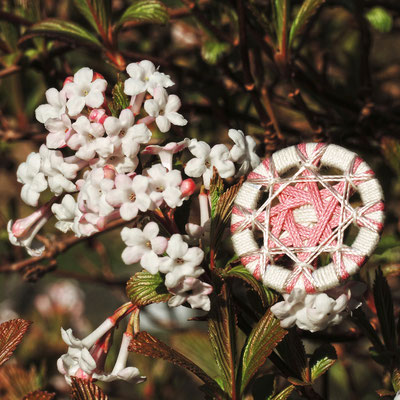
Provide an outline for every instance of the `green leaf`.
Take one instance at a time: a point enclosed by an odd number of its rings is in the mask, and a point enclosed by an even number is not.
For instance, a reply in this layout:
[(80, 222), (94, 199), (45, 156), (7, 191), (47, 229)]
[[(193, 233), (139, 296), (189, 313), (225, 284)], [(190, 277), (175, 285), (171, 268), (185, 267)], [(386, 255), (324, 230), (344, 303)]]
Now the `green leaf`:
[(392, 16), (383, 8), (378, 6), (370, 9), (365, 15), (366, 19), (368, 20), (372, 27), (378, 31), (383, 33), (387, 33), (391, 31), (393, 26), (393, 21)]
[(395, 351), (396, 349), (396, 330), (394, 314), (393, 301), (389, 285), (380, 268), (376, 271), (376, 275), (373, 287), (373, 291), (375, 304), (383, 338), (388, 350)]
[(127, 283), (126, 292), (132, 303), (140, 307), (150, 304), (168, 301), (172, 294), (168, 292), (168, 291), (164, 284), (164, 281), (160, 273), (154, 275), (145, 271), (141, 271), (132, 276)]
[(112, 101), (109, 105), (109, 108), (111, 112), (114, 117), (118, 117), (121, 111), (126, 108), (129, 107), (130, 102), (128, 97), (124, 92), (124, 84), (122, 81), (118, 81), (115, 85), (112, 91)]
[(214, 65), (228, 52), (230, 46), (229, 44), (213, 40), (208, 40), (203, 43), (201, 50), (201, 54), (203, 59), (209, 64)]
[(103, 37), (107, 35), (108, 28), (110, 23), (111, 13), (111, 0), (74, 0), (75, 5), (79, 11), (86, 19), (96, 31), (98, 33)]
[(259, 281), (242, 265), (238, 265), (226, 272), (223, 276), (227, 279), (235, 278), (244, 281), (248, 285), (256, 292), (265, 308), (269, 307), (275, 303), (278, 299), (279, 295), (271, 289), (266, 287)]
[(228, 293), (228, 288), (224, 284), (220, 294), (212, 296), (211, 301), (212, 301), (211, 310), (208, 321), (209, 335), (210, 340), (214, 353), (215, 359), (220, 371), (224, 390), (231, 395), (235, 388), (231, 386), (234, 381), (236, 357), (236, 328), (234, 312), (230, 299), (232, 298)]
[(305, 0), (299, 10), (291, 26), (289, 37), (289, 48), (292, 44), (294, 39), (306, 26), (310, 19), (318, 9), (326, 0)]
[(252, 378), (258, 370), (265, 362), (268, 357), (278, 344), (288, 332), (282, 328), (278, 319), (277, 319), (269, 309), (253, 329), (248, 337), (245, 345), (243, 351), (240, 364), (240, 368), (238, 372), (241, 393), (243, 393)]
[(394, 391), (396, 392), (400, 391), (400, 370), (397, 368), (395, 368), (392, 374), (392, 383)]
[(318, 378), (325, 373), (336, 361), (337, 357), (335, 349), (332, 345), (328, 344), (324, 344), (315, 350), (310, 360), (311, 379), (313, 383)]
[(288, 399), (288, 398), (295, 388), (295, 386), (291, 385), (281, 391), (280, 393), (274, 396), (267, 399), (268, 400), (284, 400)]
[(290, 4), (289, 0), (273, 0), (272, 3), (276, 34), (278, 47), (280, 52), (286, 47), (287, 39), (288, 20)]
[(210, 182), (210, 187), (209, 194), (210, 192), (211, 211), (211, 215), (212, 219), (214, 217), (217, 204), (220, 197), (223, 194), (224, 190), (224, 186), (222, 178), (219, 175), (216, 168), (214, 166), (213, 168), (213, 174), (212, 178)]
[(72, 396), (74, 400), (108, 400), (108, 396), (101, 390), (102, 389), (90, 381), (80, 379), (75, 377), (71, 377), (72, 381)]
[(169, 21), (169, 15), (166, 6), (161, 2), (157, 0), (136, 0), (131, 6), (127, 8), (121, 17), (118, 23), (118, 26), (122, 25), (126, 22), (131, 21), (140, 21), (156, 23), (164, 24)]
[(217, 383), (211, 378), (197, 365), (183, 355), (145, 331), (142, 331), (135, 334), (132, 339), (129, 347), (129, 351), (144, 355), (152, 358), (165, 360), (188, 370), (194, 374), (204, 382), (209, 389), (208, 392), (212, 394), (221, 393), (221, 390)]
[(94, 45), (100, 47), (102, 46), (98, 39), (94, 35), (75, 23), (67, 21), (55, 19), (47, 19), (31, 26), (26, 35), (25, 35), (20, 39), (23, 41), (35, 36), (48, 36), (60, 40), (82, 43), (82, 41), (88, 45)]
[(296, 385), (307, 384), (310, 382), (310, 377), (307, 358), (304, 346), (302, 342), (295, 329), (291, 329), (289, 332), (279, 344), (277, 348), (279, 354), (286, 364), (290, 367), (292, 374), (293, 375), (289, 377), (289, 381), (296, 384)]
[(23, 337), (31, 324), (32, 323), (23, 319), (13, 319), (0, 324), (0, 365), (4, 364), (12, 355), (19, 343), (22, 341)]

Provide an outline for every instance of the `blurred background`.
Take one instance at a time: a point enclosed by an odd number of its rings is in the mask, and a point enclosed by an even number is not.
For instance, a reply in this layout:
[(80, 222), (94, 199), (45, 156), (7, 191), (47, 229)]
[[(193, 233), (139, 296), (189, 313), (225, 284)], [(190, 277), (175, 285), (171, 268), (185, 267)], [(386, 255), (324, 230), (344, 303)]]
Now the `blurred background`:
[[(361, 278), (370, 284), (379, 265), (393, 289), (396, 316), (399, 310), (400, 239), (399, 234), (400, 156), (400, 6), (396, 0), (338, 0), (314, 1), (315, 7), (299, 26), (295, 25), (297, 13), (304, 1), (291, 0), (287, 23), (290, 39), (282, 38), (282, 29), (269, 0), (232, 1), (228, 0), (100, 1), (0, 0), (0, 322), (19, 317), (35, 322), (13, 359), (0, 369), (0, 398), (7, 400), (19, 400), (29, 391), (40, 388), (57, 392), (56, 399), (69, 398), (69, 389), (55, 368), (56, 359), (67, 350), (60, 336), (60, 327), (72, 327), (77, 336), (82, 337), (98, 325), (122, 303), (127, 301), (124, 284), (137, 269), (124, 265), (120, 257), (123, 246), (117, 229), (80, 242), (66, 251), (32, 265), (20, 262), (28, 258), (23, 249), (11, 246), (8, 240), (7, 222), (27, 215), (33, 211), (19, 199), (20, 185), (16, 181), (16, 169), (31, 151), (36, 151), (45, 140), (45, 129), (34, 118), (34, 109), (45, 101), (44, 92), (51, 87), (60, 89), (65, 78), (85, 65), (102, 74), (112, 86), (124, 72), (127, 63), (149, 59), (177, 83), (172, 89), (182, 100), (181, 112), (189, 122), (187, 126), (173, 130), (172, 138), (185, 136), (205, 140), (211, 144), (228, 142), (228, 128), (240, 129), (256, 138), (261, 158), (286, 145), (310, 141), (327, 141), (341, 145), (356, 152), (369, 163), (380, 179), (385, 193), (387, 217), (383, 238), (375, 254), (362, 269)], [(382, 368), (368, 357), (368, 341), (360, 338), (352, 342), (334, 344), (340, 358), (320, 384), (329, 399), (374, 399), (387, 378)], [(204, 323), (186, 320), (195, 314), (184, 306), (172, 311), (163, 305), (152, 305), (142, 313), (142, 329), (150, 331), (205, 367), (211, 376), (215, 367)], [(119, 382), (103, 386), (113, 399), (203, 399), (197, 380), (183, 370), (161, 361), (133, 355), (130, 360), (148, 379), (145, 384), (134, 386)], [(85, 3), (104, 8), (99, 22), (85, 16)], [(42, 233), (51, 242), (62, 239), (63, 235), (50, 225)], [(340, 334), (351, 328), (349, 323), (333, 330)], [(162, 133), (154, 131), (153, 141), (163, 141)], [(108, 361), (110, 366), (116, 356), (114, 349)], [(272, 365), (266, 364), (265, 368), (273, 373)]]

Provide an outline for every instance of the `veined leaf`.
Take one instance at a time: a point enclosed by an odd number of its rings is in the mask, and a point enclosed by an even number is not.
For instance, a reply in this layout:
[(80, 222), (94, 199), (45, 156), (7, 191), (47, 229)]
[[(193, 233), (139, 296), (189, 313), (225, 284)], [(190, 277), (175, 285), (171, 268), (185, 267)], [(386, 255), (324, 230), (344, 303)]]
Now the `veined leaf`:
[(374, 28), (379, 32), (386, 33), (390, 32), (393, 26), (393, 21), (392, 17), (384, 8), (377, 6), (378, 7), (371, 8), (365, 15), (366, 18), (372, 26)]
[(129, 347), (129, 351), (144, 355), (152, 358), (165, 360), (188, 370), (194, 374), (204, 382), (213, 394), (220, 393), (221, 390), (217, 383), (211, 378), (197, 365), (183, 355), (145, 331), (142, 331), (135, 334), (132, 339)]
[(201, 51), (202, 58), (208, 63), (212, 65), (216, 64), (223, 56), (227, 52), (229, 48), (229, 44), (221, 42), (214, 40), (206, 40), (202, 46)]
[(373, 291), (375, 304), (383, 338), (388, 350), (396, 351), (396, 331), (394, 314), (393, 301), (389, 285), (380, 268), (376, 271), (376, 275), (373, 287)]
[(243, 393), (252, 378), (258, 370), (265, 362), (268, 357), (278, 344), (288, 332), (282, 328), (278, 319), (277, 319), (269, 309), (253, 329), (247, 339), (242, 355), (240, 364), (239, 374), (241, 393)]
[(288, 22), (290, 5), (289, 4), (289, 0), (273, 0), (272, 3), (274, 17), (276, 34), (278, 47), (280, 52), (285, 48), (286, 48), (287, 40)]
[(101, 390), (102, 389), (93, 383), (93, 382), (80, 379), (75, 377), (71, 377), (72, 381), (72, 396), (74, 400), (108, 400), (108, 396)]
[(400, 370), (397, 368), (395, 368), (392, 374), (392, 385), (395, 391), (396, 392), (400, 391)]
[(235, 389), (232, 385), (234, 382), (236, 358), (236, 328), (234, 312), (232, 308), (227, 286), (223, 285), (220, 293), (213, 296), (211, 310), (208, 322), (209, 336), (214, 352), (215, 359), (221, 373), (221, 377), (223, 381), (224, 390), (231, 395)]
[(122, 25), (126, 22), (131, 21), (144, 21), (148, 22), (164, 24), (169, 21), (169, 15), (166, 7), (161, 1), (155, 0), (137, 0), (129, 7), (128, 7), (121, 17), (118, 23), (118, 26)]
[(112, 90), (112, 101), (109, 105), (110, 110), (113, 116), (118, 118), (121, 111), (129, 106), (129, 100), (128, 96), (124, 93), (124, 84), (122, 81), (118, 81)]
[(337, 358), (336, 352), (334, 347), (329, 344), (325, 344), (316, 349), (313, 354), (310, 360), (310, 364), (311, 378), (312, 382), (322, 375), (336, 362)]
[(140, 307), (153, 303), (166, 302), (172, 295), (168, 291), (160, 274), (159, 273), (154, 275), (145, 271), (141, 271), (132, 276), (127, 283), (126, 292), (132, 303)]
[(291, 26), (289, 37), (289, 47), (290, 47), (294, 39), (305, 27), (309, 21), (312, 16), (325, 1), (326, 0), (305, 0), (299, 10)]
[(14, 319), (0, 324), (0, 365), (4, 364), (12, 355), (19, 343), (21, 342), (24, 335), (31, 324), (31, 322), (21, 319)]
[(238, 265), (228, 271), (224, 274), (224, 278), (230, 279), (231, 278), (241, 279), (243, 281), (248, 285), (256, 292), (265, 308), (269, 307), (274, 304), (277, 300), (279, 296), (276, 292), (266, 287), (259, 281), (242, 265)]
[(95, 35), (87, 31), (87, 30), (76, 24), (71, 22), (57, 19), (47, 19), (35, 24), (31, 26), (26, 35), (21, 38), (22, 41), (35, 36), (48, 36), (60, 40), (78, 42), (84, 42), (89, 45), (93, 45), (101, 47), (101, 44)]
[(97, 32), (102, 36), (106, 36), (110, 22), (111, 12), (111, 0), (74, 0), (74, 4), (80, 12)]
[(213, 170), (213, 174), (212, 178), (210, 182), (210, 189), (209, 194), (210, 192), (211, 212), (211, 217), (214, 217), (215, 213), (216, 206), (220, 197), (224, 191), (224, 186), (222, 178), (219, 175), (216, 168), (214, 166)]
[(38, 390), (38, 391), (31, 392), (24, 396), (23, 400), (51, 400), (55, 397), (55, 393), (50, 393), (46, 391), (42, 391)]
[(295, 388), (295, 386), (291, 385), (289, 386), (281, 391), (281, 392), (271, 397), (266, 400), (284, 400), (288, 399), (288, 398)]

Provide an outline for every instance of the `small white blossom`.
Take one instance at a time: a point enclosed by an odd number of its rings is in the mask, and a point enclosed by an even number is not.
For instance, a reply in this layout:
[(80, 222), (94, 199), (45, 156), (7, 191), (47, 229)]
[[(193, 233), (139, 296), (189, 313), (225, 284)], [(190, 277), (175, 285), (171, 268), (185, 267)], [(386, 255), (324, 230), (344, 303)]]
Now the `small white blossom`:
[(151, 207), (151, 200), (147, 192), (149, 185), (149, 179), (141, 175), (137, 175), (132, 179), (126, 175), (122, 174), (118, 174), (115, 179), (115, 188), (106, 194), (106, 199), (108, 203), (115, 207), (120, 207), (120, 214), (122, 218), (128, 221), (136, 217), (139, 211), (145, 212)]
[(196, 157), (190, 160), (189, 160), (185, 167), (185, 174), (191, 177), (198, 177), (202, 176), (205, 188), (209, 190), (210, 181), (213, 174), (213, 167), (215, 167), (222, 179), (232, 177), (235, 173), (235, 168), (233, 163), (230, 158), (230, 154), (228, 149), (225, 145), (221, 144), (216, 145), (211, 149), (207, 143), (193, 139), (189, 147), (190, 152)]
[(129, 157), (124, 154), (122, 147), (119, 147), (114, 149), (113, 153), (106, 157), (100, 157), (96, 163), (92, 164), (92, 167), (101, 168), (99, 167), (112, 166), (116, 172), (121, 173), (130, 173), (134, 172), (139, 162), (138, 157), (134, 156)]
[(158, 255), (162, 254), (165, 250), (167, 246), (167, 239), (161, 236), (157, 236), (159, 232), (159, 226), (154, 222), (150, 222), (144, 227), (143, 231), (137, 228), (133, 228), (131, 229), (126, 227), (122, 229), (121, 234), (122, 239), (128, 247), (123, 250), (122, 257), (124, 263), (128, 265), (136, 263), (140, 261), (141, 266), (152, 274), (156, 274), (159, 269), (159, 259)]
[(255, 152), (256, 144), (255, 140), (250, 136), (245, 136), (241, 130), (230, 129), (228, 134), (235, 144), (230, 151), (231, 159), (235, 162), (241, 165), (238, 171), (237, 175), (240, 176), (244, 175), (252, 169), (256, 168), (260, 164), (260, 159)]
[(23, 184), (21, 191), (21, 197), (23, 201), (27, 204), (31, 206), (37, 206), (40, 194), (42, 192), (46, 189), (48, 185), (44, 175), (41, 171), (41, 159), (40, 154), (31, 152), (28, 156), (27, 160), (20, 165), (17, 170), (17, 181)]
[(77, 205), (74, 198), (70, 194), (65, 195), (60, 204), (56, 203), (52, 205), (51, 209), (58, 221), (55, 225), (56, 228), (65, 233), (68, 231), (73, 229), (74, 221), (76, 214)]
[(60, 118), (50, 118), (45, 122), (45, 126), (49, 133), (46, 137), (46, 144), (48, 148), (53, 149), (61, 148), (66, 146), (66, 142), (72, 134), (72, 127), (71, 122), (69, 118), (66, 114), (62, 114)]
[(56, 88), (51, 88), (46, 91), (46, 99), (49, 104), (43, 104), (37, 107), (35, 111), (35, 116), (38, 121), (45, 124), (47, 120), (51, 118), (60, 118), (62, 114), (64, 114), (66, 110), (66, 95), (64, 89), (59, 92)]
[(122, 144), (122, 150), (124, 154), (128, 157), (133, 157), (137, 155), (140, 148), (140, 144), (144, 144), (149, 142), (152, 136), (151, 132), (148, 128), (145, 123), (140, 123), (135, 125), (128, 129), (125, 135), (121, 140)]
[(393, 400), (400, 400), (400, 392), (399, 390), (396, 394), (396, 395)]
[(124, 82), (124, 90), (127, 95), (135, 96), (146, 91), (148, 91), (151, 95), (157, 86), (166, 88), (171, 86), (174, 84), (168, 75), (157, 71), (153, 63), (147, 60), (144, 60), (138, 63), (131, 63), (126, 67), (127, 72), (130, 77)]
[(176, 307), (186, 302), (190, 304), (192, 308), (201, 309), (205, 311), (210, 311), (210, 303), (209, 294), (211, 294), (213, 289), (212, 286), (197, 279), (192, 277), (186, 277), (175, 287), (169, 291), (175, 295), (169, 299), (168, 304), (171, 307)]
[(150, 197), (158, 208), (164, 201), (169, 207), (174, 208), (181, 206), (183, 202), (182, 193), (180, 189), (180, 185), (182, 181), (181, 172), (177, 170), (168, 171), (160, 164), (156, 164), (146, 171), (146, 172), (150, 179), (150, 186), (151, 190)]
[(85, 105), (92, 108), (98, 108), (104, 103), (104, 93), (106, 89), (107, 83), (104, 79), (93, 79), (94, 74), (92, 69), (85, 67), (77, 71), (74, 75), (73, 82), (68, 83), (63, 87), (68, 98), (67, 105), (69, 115), (74, 116), (78, 115), (83, 109)]
[(171, 127), (171, 124), (179, 126), (183, 126), (187, 124), (187, 120), (182, 115), (177, 112), (181, 106), (181, 102), (178, 96), (174, 95), (168, 95), (165, 89), (161, 88), (157, 88), (154, 92), (154, 98), (145, 101), (144, 106), (145, 110), (151, 117), (155, 118), (155, 121), (160, 131), (164, 133), (169, 131)]
[(110, 138), (113, 145), (117, 147), (122, 144), (122, 140), (125, 136), (128, 130), (133, 126), (134, 122), (134, 115), (130, 109), (125, 109), (120, 112), (119, 118), (111, 116), (105, 119), (104, 123), (104, 127), (107, 134)]
[(159, 263), (159, 269), (161, 272), (166, 274), (165, 279), (165, 284), (168, 289), (174, 288), (184, 278), (189, 276), (196, 278), (205, 272), (200, 265), (202, 263), (204, 256), (204, 252), (198, 247), (189, 247), (180, 234), (173, 234), (170, 239), (165, 253), (169, 256), (161, 257)]

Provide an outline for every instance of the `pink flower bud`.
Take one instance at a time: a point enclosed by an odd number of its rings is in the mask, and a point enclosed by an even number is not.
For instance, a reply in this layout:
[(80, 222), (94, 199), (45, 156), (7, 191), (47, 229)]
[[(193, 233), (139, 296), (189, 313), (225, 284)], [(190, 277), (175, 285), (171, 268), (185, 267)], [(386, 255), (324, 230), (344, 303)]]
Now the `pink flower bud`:
[(92, 82), (98, 79), (104, 79), (104, 76), (97, 72), (93, 72), (93, 77)]
[(69, 83), (72, 83), (74, 80), (73, 76), (68, 76), (64, 81), (63, 86), (64, 86)]
[(107, 164), (107, 165), (103, 167), (104, 178), (114, 180), (116, 175), (116, 171), (114, 166), (109, 164)]
[(193, 179), (189, 178), (184, 180), (183, 180), (180, 186), (180, 189), (182, 193), (182, 197), (186, 197), (191, 196), (194, 192), (196, 188), (196, 185)]
[(103, 109), (94, 109), (90, 112), (89, 116), (89, 120), (92, 122), (96, 122), (102, 124), (104, 124), (104, 122), (108, 117), (105, 110)]

